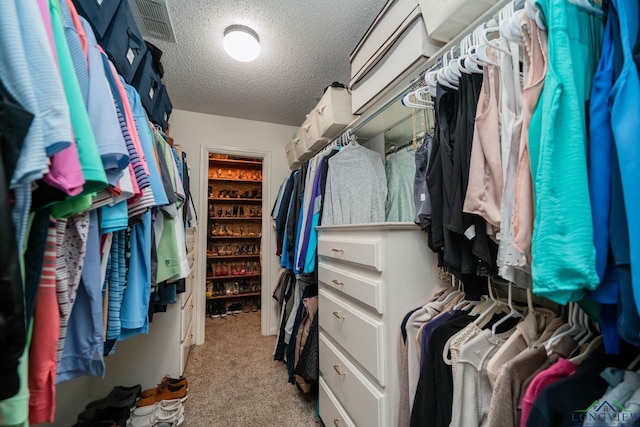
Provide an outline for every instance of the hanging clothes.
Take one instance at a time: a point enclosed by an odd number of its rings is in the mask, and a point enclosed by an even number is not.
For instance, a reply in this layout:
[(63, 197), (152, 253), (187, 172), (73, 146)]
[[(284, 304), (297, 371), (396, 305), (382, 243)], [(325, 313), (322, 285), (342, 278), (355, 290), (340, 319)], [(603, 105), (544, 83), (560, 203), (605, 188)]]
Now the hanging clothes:
[(326, 187), (326, 192), (323, 204), (322, 225), (328, 225), (370, 223), (384, 222), (387, 187), (382, 159), (379, 154), (365, 148), (356, 143), (350, 143), (329, 160)]
[[(603, 29), (601, 21), (570, 2), (553, 3), (543, 0), (536, 3), (545, 17), (548, 30), (548, 45), (549, 61), (542, 94), (532, 118), (529, 130), (529, 145), (533, 182), (535, 215), (532, 242), (533, 259), (532, 264), (533, 288), (535, 293), (562, 304), (581, 299), (585, 290), (594, 290), (599, 282), (595, 267), (595, 251), (593, 243), (592, 214), (589, 201), (586, 153), (587, 139), (585, 106), (589, 100), (592, 79), (597, 66), (597, 56), (600, 50)], [(567, 141), (561, 145), (556, 141)], [(567, 61), (567, 53), (572, 61)]]
[(419, 225), (423, 231), (428, 231), (431, 225), (432, 205), (427, 180), (427, 175), (433, 142), (433, 138), (429, 135), (425, 135), (422, 144), (420, 144), (415, 154), (415, 167), (416, 171), (414, 181), (414, 193), (415, 215), (414, 222)]
[(387, 197), (385, 207), (385, 217), (387, 222), (412, 222), (415, 217), (414, 194), (414, 182), (416, 171), (416, 154), (415, 150), (404, 148), (390, 155), (386, 163), (385, 169), (387, 184)]

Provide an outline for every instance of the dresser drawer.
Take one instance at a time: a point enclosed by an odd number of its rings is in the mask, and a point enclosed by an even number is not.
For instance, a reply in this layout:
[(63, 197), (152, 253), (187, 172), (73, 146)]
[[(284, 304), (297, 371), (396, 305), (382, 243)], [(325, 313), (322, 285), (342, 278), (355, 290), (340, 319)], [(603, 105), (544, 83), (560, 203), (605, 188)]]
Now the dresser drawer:
[(359, 370), (329, 340), (324, 334), (320, 332), (320, 371), (323, 379), (340, 404), (351, 418), (357, 425), (371, 427), (384, 426), (385, 412), (385, 404), (384, 395), (371, 384)]
[(338, 267), (332, 264), (320, 262), (318, 265), (318, 270), (319, 280), (327, 286), (337, 290), (375, 309), (378, 313), (383, 314), (382, 282), (379, 280), (368, 278)]
[(341, 406), (337, 399), (329, 389), (321, 376), (318, 383), (320, 384), (319, 391), (319, 401), (320, 417), (323, 421), (326, 427), (355, 427), (355, 424), (354, 424)]
[(324, 289), (319, 289), (319, 325), (324, 331), (347, 351), (356, 360), (376, 378), (379, 384), (384, 386), (385, 381), (384, 368), (384, 348), (383, 323), (372, 318), (356, 308), (332, 296)]
[(193, 341), (194, 336), (193, 331), (193, 325), (191, 321), (187, 328), (186, 335), (181, 341), (180, 361), (179, 367), (180, 369), (180, 374), (181, 376), (184, 372)]
[(382, 242), (379, 240), (346, 240), (320, 236), (318, 242), (318, 255), (333, 259), (362, 265), (374, 268), (378, 271), (382, 272)]
[(188, 333), (188, 329), (191, 325), (194, 306), (193, 292), (188, 299), (186, 303), (182, 309), (182, 317), (181, 336), (181, 340), (184, 340)]

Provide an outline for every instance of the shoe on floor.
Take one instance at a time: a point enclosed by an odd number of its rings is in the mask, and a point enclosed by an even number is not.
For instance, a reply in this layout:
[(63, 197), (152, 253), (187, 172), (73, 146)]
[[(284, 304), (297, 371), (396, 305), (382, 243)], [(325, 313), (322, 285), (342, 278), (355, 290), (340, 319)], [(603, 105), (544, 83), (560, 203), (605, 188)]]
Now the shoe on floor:
[(110, 393), (106, 397), (89, 403), (86, 407), (87, 410), (92, 409), (119, 408), (130, 408), (135, 407), (135, 403), (141, 392), (141, 385), (137, 385), (132, 387), (114, 387)]
[(92, 423), (100, 421), (105, 421), (109, 420), (118, 422), (118, 420), (128, 419), (130, 415), (130, 408), (128, 407), (104, 407), (106, 408), (95, 407), (84, 410), (78, 417), (78, 421), (80, 424), (85, 423)]
[(152, 396), (156, 393), (158, 389), (164, 387), (167, 383), (175, 387), (179, 387), (183, 385), (187, 386), (187, 378), (172, 378), (168, 376), (170, 375), (165, 375), (158, 387), (153, 388), (145, 390), (140, 393), (140, 398), (146, 398)]
[(180, 417), (180, 418), (172, 422), (162, 421), (164, 422), (159, 422), (154, 426), (157, 427), (180, 427), (184, 422), (185, 418), (183, 413)]
[[(182, 403), (178, 402), (178, 406), (174, 406), (172, 410), (164, 409), (162, 404), (158, 404), (154, 406), (152, 411), (146, 411), (146, 413), (136, 410), (128, 422), (128, 427), (144, 427), (155, 426), (159, 423), (166, 423), (169, 425), (174, 425), (174, 423), (184, 417), (184, 408)], [(138, 409), (147, 409), (145, 407)]]
[(163, 386), (158, 388), (155, 394), (151, 396), (141, 399), (137, 403), (137, 407), (149, 406), (162, 401), (167, 400), (180, 399), (183, 403), (186, 399), (187, 393), (187, 385), (177, 386), (173, 386), (167, 383)]

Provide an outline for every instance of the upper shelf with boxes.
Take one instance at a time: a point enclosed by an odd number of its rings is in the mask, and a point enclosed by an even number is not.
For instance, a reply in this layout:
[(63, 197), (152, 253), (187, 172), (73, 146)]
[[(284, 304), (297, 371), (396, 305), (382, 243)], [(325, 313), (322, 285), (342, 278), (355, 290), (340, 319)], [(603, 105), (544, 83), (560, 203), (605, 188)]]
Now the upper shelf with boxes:
[(351, 95), (346, 88), (329, 86), (317, 105), (307, 116), (305, 121), (285, 148), (285, 151), (290, 168), (295, 169), (303, 162), (311, 157), (338, 135), (358, 117), (351, 113)]
[(361, 131), (360, 136), (371, 137), (405, 120), (410, 114), (410, 110), (402, 107), (398, 95), (406, 91), (406, 87), (427, 69), (429, 58), (442, 54), (441, 49), (468, 27), (479, 17), (497, 4), (501, 0), (389, 0), (354, 49), (350, 56), (351, 74), (349, 89), (333, 87), (328, 88), (320, 101), (287, 145), (285, 151), (291, 169), (297, 168), (301, 163), (310, 158), (348, 127)]

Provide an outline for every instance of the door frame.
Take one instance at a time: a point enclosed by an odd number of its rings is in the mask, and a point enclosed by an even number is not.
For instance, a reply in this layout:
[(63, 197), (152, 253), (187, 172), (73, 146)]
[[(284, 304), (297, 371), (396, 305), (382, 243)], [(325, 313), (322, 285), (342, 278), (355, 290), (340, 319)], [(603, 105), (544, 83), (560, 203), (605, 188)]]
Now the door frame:
[(201, 144), (201, 157), (199, 187), (199, 198), (197, 207), (198, 225), (197, 253), (194, 276), (194, 298), (196, 318), (195, 329), (195, 345), (202, 345), (205, 339), (206, 297), (204, 290), (204, 285), (206, 281), (208, 202), (208, 181), (209, 153), (238, 156), (261, 159), (262, 163), (262, 213), (261, 262), (261, 335), (272, 335), (275, 331), (271, 325), (272, 321), (271, 299), (268, 294), (269, 287), (265, 286), (272, 275), (272, 271), (274, 260), (268, 242), (273, 241), (273, 232), (269, 215), (270, 209), (269, 205), (272, 174), (272, 155), (269, 151), (243, 149), (226, 146), (205, 145)]

